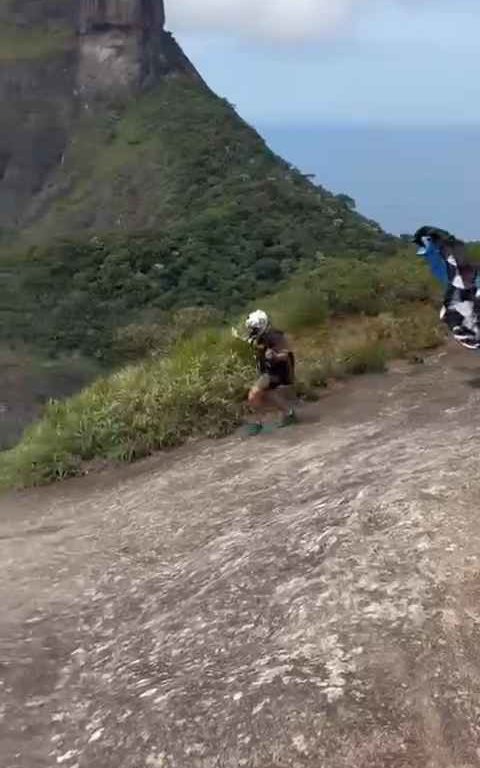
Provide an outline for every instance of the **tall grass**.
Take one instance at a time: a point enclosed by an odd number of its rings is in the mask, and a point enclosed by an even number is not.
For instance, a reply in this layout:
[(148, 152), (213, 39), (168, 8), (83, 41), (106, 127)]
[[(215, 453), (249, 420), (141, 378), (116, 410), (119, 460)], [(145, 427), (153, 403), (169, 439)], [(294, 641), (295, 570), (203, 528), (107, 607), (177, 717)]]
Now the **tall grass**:
[[(201, 330), (190, 338), (177, 341), (167, 356), (132, 365), (97, 381), (70, 401), (49, 403), (41, 420), (27, 431), (18, 446), (0, 456), (0, 487), (35, 485), (81, 473), (86, 463), (97, 458), (125, 461), (132, 461), (158, 450), (181, 444), (193, 436), (219, 437), (226, 434), (241, 422), (246, 390), (254, 375), (254, 361), (249, 346), (233, 339), (224, 329)], [(437, 313), (427, 300), (433, 295), (432, 285), (423, 273), (409, 272), (402, 261), (374, 268), (371, 264), (359, 264), (350, 285), (343, 266), (333, 273), (320, 266), (317, 274), (296, 278), (280, 295), (269, 300), (269, 308), (275, 312), (275, 321), (291, 333), (299, 361), (299, 393), (308, 394), (334, 377), (384, 370), (388, 359), (439, 345), (443, 337)], [(403, 268), (406, 272), (399, 285), (398, 277)]]
[(189, 437), (197, 435), (216, 437), (226, 434), (241, 419), (241, 405), (248, 381), (252, 378), (252, 361), (243, 344), (235, 341), (222, 332), (210, 331), (190, 340), (179, 343), (168, 357), (125, 368), (107, 378), (102, 378), (69, 401), (49, 403), (41, 421), (27, 430), (20, 444), (13, 450), (2, 455), (0, 463), (0, 483), (22, 485), (38, 484), (76, 474), (81, 471), (82, 462), (102, 458), (130, 461), (147, 455), (156, 450), (180, 444)]
[(438, 299), (438, 289), (422, 263), (406, 254), (385, 260), (369, 260), (323, 258), (316, 269), (301, 273), (291, 279), (285, 289), (263, 302), (275, 317), (277, 322), (291, 332), (320, 325), (328, 318), (335, 318), (361, 314), (369, 316), (375, 316), (403, 303), (432, 301)]
[(331, 379), (385, 370), (389, 360), (396, 358), (416, 358), (419, 351), (435, 349), (444, 341), (444, 331), (438, 321), (438, 313), (428, 304), (417, 303), (397, 306), (394, 312), (385, 312), (373, 317), (351, 317), (333, 321), (321, 328), (304, 330), (294, 337), (295, 345), (300, 361), (299, 369), (302, 391), (307, 392), (311, 389), (326, 386)]

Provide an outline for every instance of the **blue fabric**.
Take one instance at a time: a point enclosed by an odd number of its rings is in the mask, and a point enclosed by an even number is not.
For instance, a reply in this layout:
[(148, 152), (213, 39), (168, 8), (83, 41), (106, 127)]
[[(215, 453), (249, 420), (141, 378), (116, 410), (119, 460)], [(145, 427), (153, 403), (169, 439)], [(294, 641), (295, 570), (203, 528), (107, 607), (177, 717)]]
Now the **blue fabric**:
[(419, 255), (423, 256), (427, 262), (434, 277), (445, 287), (448, 285), (448, 278), (447, 267), (441, 251), (440, 247), (428, 240), (425, 244), (425, 248), (419, 251)]

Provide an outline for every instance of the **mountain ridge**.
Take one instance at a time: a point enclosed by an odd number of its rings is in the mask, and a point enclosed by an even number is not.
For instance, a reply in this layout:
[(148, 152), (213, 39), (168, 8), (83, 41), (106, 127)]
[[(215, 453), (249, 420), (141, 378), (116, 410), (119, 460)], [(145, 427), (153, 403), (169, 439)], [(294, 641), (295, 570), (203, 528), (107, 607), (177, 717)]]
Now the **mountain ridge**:
[(199, 74), (164, 25), (165, 17), (163, 0), (83, 0), (77, 5), (72, 1), (60, 3), (55, 0), (39, 0), (35, 3), (13, 0), (11, 4), (0, 3), (0, 18), (3, 30), (0, 35), (0, 96), (4, 109), (0, 131), (0, 230), (20, 231), (26, 223), (36, 217), (36, 198), (45, 191), (64, 161), (85, 115), (100, 112), (110, 103), (125, 104), (144, 89), (159, 83), (163, 78), (180, 74), (204, 85)]
[(0, 180), (0, 227), (4, 228), (2, 267), (9, 276), (0, 299), (0, 340), (18, 339), (56, 351), (79, 349), (104, 360), (119, 328), (153, 315), (163, 323), (165, 314), (188, 306), (214, 307), (229, 315), (242, 310), (246, 303), (275, 290), (299, 269), (313, 268), (324, 256), (379, 257), (391, 254), (397, 245), (378, 225), (357, 213), (346, 195), (335, 196), (273, 153), (255, 130), (241, 119), (228, 101), (215, 95), (165, 27), (163, 2), (132, 0), (84, 0), (80, 3), (37, 0), (34, 15), (31, 4), (14, 0), (16, 7), (26, 9), (18, 29), (54, 34), (56, 49), (29, 47), (29, 58), (0, 63), (0, 89), (9, 87), (6, 111), (11, 117), (0, 132), (0, 158), (5, 158)]
[[(139, 173), (160, 188), (165, 164), (174, 152), (169, 146), (157, 146), (151, 155), (144, 157), (140, 144), (154, 136), (168, 116), (159, 112), (143, 131), (142, 142), (135, 136), (127, 137), (124, 158), (111, 161), (117, 176), (113, 179), (106, 162), (119, 148), (118, 135), (124, 123), (135, 119), (135, 113), (145, 112), (144, 105), (152, 102), (151, 93), (174, 78), (190, 86), (189, 95), (197, 91), (210, 99), (210, 108), (220, 114), (219, 101), (165, 26), (164, 0), (81, 0), (78, 4), (56, 0), (13, 0), (0, 3), (0, 19), (15, 36), (18, 53), (14, 56), (0, 56), (0, 96), (5, 107), (0, 134), (0, 232), (17, 234), (30, 229), (30, 243), (60, 235), (109, 230), (164, 227), (161, 211), (165, 206), (157, 203), (158, 219), (151, 212), (142, 216), (142, 184), (135, 181)], [(60, 215), (60, 209), (73, 206), (94, 177), (96, 186), (91, 193), (91, 212), (78, 218)], [(189, 122), (195, 122), (199, 144), (204, 127), (187, 105), (176, 128), (178, 133), (188, 133), (189, 141), (197, 141), (189, 129)], [(229, 150), (212, 140), (210, 150), (219, 157), (214, 182), (230, 173)], [(121, 198), (122, 186), (136, 187), (127, 211), (115, 202)], [(242, 132), (241, 141), (247, 141), (246, 125), (235, 112), (224, 109), (223, 120), (236, 119)], [(211, 185), (212, 178), (196, 174), (196, 183), (204, 187)], [(97, 217), (98, 208), (110, 208), (111, 216)], [(181, 194), (175, 203), (177, 208), (187, 210)], [(185, 98), (185, 88), (179, 84), (177, 99)], [(303, 189), (313, 189), (305, 177)], [(259, 136), (248, 126), (254, 142)], [(202, 109), (208, 119), (207, 101)], [(358, 217), (357, 221), (363, 226), (367, 220)], [(113, 194), (101, 195), (107, 187)], [(334, 219), (343, 218), (343, 208)], [(246, 166), (243, 173), (248, 177), (250, 169)], [(278, 169), (284, 172), (287, 164)]]

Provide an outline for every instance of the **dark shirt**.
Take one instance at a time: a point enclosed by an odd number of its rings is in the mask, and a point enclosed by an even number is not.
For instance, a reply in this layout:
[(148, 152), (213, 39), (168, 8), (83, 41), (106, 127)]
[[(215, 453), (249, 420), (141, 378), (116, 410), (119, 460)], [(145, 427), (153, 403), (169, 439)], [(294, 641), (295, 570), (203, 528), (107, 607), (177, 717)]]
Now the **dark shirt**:
[[(257, 338), (255, 344), (258, 371), (260, 375), (267, 374), (279, 378), (288, 383), (293, 380), (295, 363), (295, 359), (293, 354), (289, 349), (286, 336), (282, 331), (272, 328)], [(278, 353), (288, 352), (288, 359), (267, 359), (266, 353), (268, 349)]]

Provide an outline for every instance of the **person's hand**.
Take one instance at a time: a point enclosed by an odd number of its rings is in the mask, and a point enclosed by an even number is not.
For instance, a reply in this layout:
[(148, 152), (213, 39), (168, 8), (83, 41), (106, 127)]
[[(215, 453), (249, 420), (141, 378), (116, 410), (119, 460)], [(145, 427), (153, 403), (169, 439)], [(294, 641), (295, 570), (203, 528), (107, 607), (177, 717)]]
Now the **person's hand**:
[(265, 358), (270, 361), (274, 359), (275, 359), (276, 355), (275, 351), (272, 349), (267, 349), (266, 353), (265, 354)]

